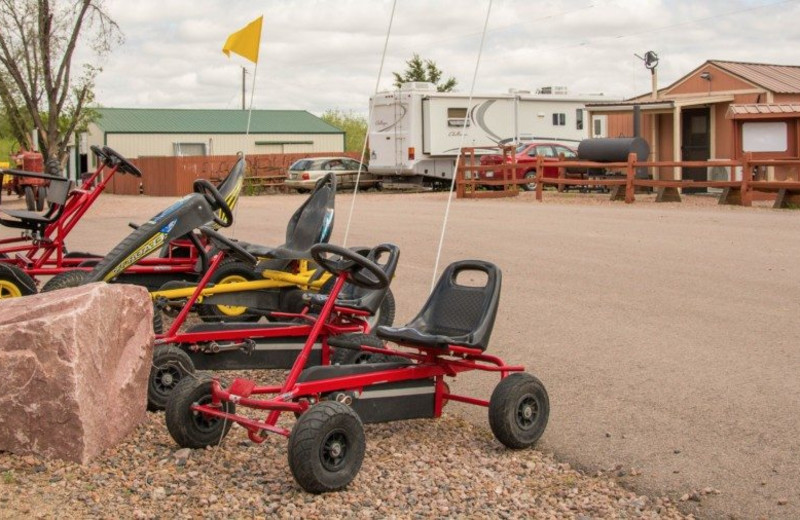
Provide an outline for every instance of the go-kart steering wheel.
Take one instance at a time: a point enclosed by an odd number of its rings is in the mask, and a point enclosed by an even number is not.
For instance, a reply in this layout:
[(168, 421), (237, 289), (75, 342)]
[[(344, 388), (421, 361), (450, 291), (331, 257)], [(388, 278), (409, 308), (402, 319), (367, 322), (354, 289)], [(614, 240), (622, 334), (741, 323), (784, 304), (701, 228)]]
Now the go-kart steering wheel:
[(118, 163), (118, 168), (124, 172), (128, 173), (137, 177), (141, 177), (142, 175), (141, 171), (124, 157), (120, 154), (114, 150), (107, 146), (103, 147), (103, 151), (107, 157)]
[(250, 265), (254, 265), (258, 263), (258, 259), (253, 255), (244, 249), (241, 245), (210, 228), (206, 226), (203, 226), (198, 229), (219, 249), (224, 251), (234, 257)]
[(91, 151), (95, 154), (100, 162), (107, 164), (109, 165), (110, 159), (106, 153), (99, 147), (95, 145), (90, 146)]
[[(344, 271), (348, 273), (348, 283), (367, 289), (381, 289), (387, 287), (390, 282), (388, 277), (380, 266), (357, 252), (346, 248), (326, 243), (320, 243), (311, 247), (310, 252), (313, 259), (320, 267), (337, 276)], [(327, 256), (329, 254), (338, 256), (342, 259), (335, 260)]]
[(211, 205), (222, 212), (224, 216), (224, 220), (214, 213), (213, 216), (213, 221), (221, 227), (229, 227), (233, 222), (233, 215), (230, 207), (216, 188), (206, 179), (196, 179), (193, 184), (193, 190), (197, 193), (203, 194)]

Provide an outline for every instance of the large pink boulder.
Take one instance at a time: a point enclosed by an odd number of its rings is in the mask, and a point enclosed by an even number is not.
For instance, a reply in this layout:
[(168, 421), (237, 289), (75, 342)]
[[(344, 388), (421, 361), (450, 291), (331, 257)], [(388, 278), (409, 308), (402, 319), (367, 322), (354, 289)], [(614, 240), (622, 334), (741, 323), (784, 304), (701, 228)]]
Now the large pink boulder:
[(0, 303), (0, 450), (21, 454), (31, 453), (85, 463), (129, 434), (145, 418), (147, 381), (151, 362), (153, 337), (151, 300), (145, 288), (129, 285), (98, 283), (79, 287), (19, 298), (3, 299)]

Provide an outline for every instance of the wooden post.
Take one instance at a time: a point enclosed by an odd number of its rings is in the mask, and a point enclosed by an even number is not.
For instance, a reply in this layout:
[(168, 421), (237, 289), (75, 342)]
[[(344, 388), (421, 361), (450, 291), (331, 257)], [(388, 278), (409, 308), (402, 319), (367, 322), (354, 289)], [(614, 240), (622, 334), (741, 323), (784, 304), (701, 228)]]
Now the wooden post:
[(457, 198), (465, 198), (465, 188), (464, 169), (462, 164), (459, 164), (459, 166), (455, 173), (456, 177), (456, 194)]
[(741, 204), (748, 207), (752, 206), (753, 195), (751, 186), (752, 178), (752, 152), (748, 152), (744, 154), (742, 166), (742, 176), (741, 199)]
[(636, 160), (636, 154), (630, 153), (628, 156), (626, 171), (626, 182), (625, 199), (625, 203), (629, 204), (635, 202), (634, 189), (634, 185), (635, 169), (634, 165)]
[(544, 171), (544, 155), (537, 155), (537, 170), (535, 180), (536, 178), (536, 200), (541, 202), (542, 200), (543, 183), (542, 182)]
[[(565, 168), (560, 166), (558, 169), (558, 179), (564, 179), (565, 177)], [(564, 191), (565, 185), (560, 183), (557, 186), (557, 190), (560, 194)], [(559, 153), (559, 161), (564, 161), (565, 157), (564, 153), (562, 152), (563, 153)]]

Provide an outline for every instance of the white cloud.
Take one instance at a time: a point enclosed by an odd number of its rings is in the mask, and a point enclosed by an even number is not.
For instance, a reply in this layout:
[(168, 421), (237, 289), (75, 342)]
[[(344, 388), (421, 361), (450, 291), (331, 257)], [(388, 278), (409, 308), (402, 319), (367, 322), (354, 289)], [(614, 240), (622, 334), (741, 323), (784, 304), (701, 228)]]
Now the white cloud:
[[(305, 109), (318, 114), (330, 108), (366, 112), (368, 98), (374, 90), (392, 4), (389, 0), (273, 0), (256, 3), (251, 1), (179, 0), (108, 0), (108, 9), (125, 34), (125, 43), (112, 52), (97, 83), (97, 101), (106, 106), (237, 108), (241, 103), (241, 66), (254, 67), (243, 59), (225, 57), (220, 51), (227, 35), (263, 14), (264, 24), (255, 98), (257, 108)], [(650, 89), (650, 75), (634, 55), (654, 50), (660, 55), (659, 78), (663, 87), (710, 58), (800, 65), (795, 53), (800, 37), (794, 23), (800, 18), (800, 0), (713, 0), (702, 2), (686, 0), (555, 0), (547, 3), (524, 0), (495, 0), (492, 8), (475, 91), (500, 93), (511, 87), (533, 90), (543, 85), (565, 85), (575, 93), (602, 92), (611, 97), (629, 97)], [(449, 76), (456, 76), (461, 91), (469, 91), (489, 0), (440, 1), (398, 0), (380, 86), (391, 88), (393, 71), (402, 71), (413, 52), (433, 61)]]

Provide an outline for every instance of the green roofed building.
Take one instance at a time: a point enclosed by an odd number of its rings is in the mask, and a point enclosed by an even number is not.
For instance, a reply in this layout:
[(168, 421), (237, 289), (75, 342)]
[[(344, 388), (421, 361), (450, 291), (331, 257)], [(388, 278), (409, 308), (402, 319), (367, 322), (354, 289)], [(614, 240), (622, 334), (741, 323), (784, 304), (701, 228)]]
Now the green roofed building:
[(88, 127), (88, 132), (81, 140), (81, 154), (88, 154), (89, 166), (94, 166), (93, 159), (88, 151), (90, 145), (109, 146), (126, 157), (165, 156), (232, 155), (241, 151), (247, 154), (340, 153), (344, 150), (345, 132), (304, 110), (253, 110), (249, 134), (247, 134), (248, 110), (107, 108), (95, 109), (99, 115), (98, 119)]

